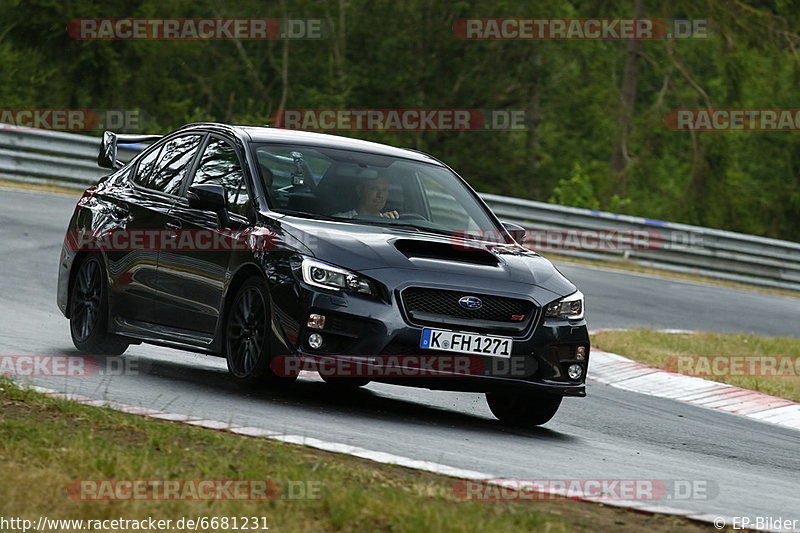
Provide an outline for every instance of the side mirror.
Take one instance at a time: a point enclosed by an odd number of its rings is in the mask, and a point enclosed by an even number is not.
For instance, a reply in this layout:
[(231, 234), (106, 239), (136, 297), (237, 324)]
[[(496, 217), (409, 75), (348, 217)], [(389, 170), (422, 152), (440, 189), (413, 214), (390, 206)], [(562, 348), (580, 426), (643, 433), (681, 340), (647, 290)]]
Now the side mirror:
[(228, 216), (226, 193), (225, 189), (222, 185), (212, 184), (202, 184), (190, 186), (187, 195), (190, 208), (215, 212), (219, 217), (221, 227), (230, 227), (230, 220)]
[(122, 167), (121, 163), (117, 161), (117, 135), (110, 131), (105, 131), (101, 142), (101, 146), (98, 154), (97, 163), (101, 168), (106, 168), (116, 170)]
[(518, 244), (523, 245), (526, 238), (527, 230), (520, 225), (508, 222), (502, 222), (503, 226), (514, 239)]

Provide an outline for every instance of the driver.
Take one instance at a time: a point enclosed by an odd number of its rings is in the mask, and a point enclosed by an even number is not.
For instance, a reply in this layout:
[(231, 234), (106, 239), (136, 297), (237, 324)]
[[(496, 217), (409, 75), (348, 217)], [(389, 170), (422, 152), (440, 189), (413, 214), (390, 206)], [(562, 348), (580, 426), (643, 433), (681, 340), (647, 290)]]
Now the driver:
[(379, 177), (362, 182), (356, 186), (356, 193), (358, 200), (357, 208), (348, 211), (334, 214), (333, 217), (352, 218), (358, 215), (362, 215), (395, 219), (400, 218), (397, 211), (388, 211), (382, 212), (388, 199), (389, 183), (387, 177)]

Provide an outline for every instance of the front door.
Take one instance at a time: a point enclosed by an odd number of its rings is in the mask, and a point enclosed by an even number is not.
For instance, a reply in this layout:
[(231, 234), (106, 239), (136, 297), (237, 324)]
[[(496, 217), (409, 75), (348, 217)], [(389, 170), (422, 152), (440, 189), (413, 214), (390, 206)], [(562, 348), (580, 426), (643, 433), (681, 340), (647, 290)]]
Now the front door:
[(232, 143), (219, 137), (210, 136), (205, 145), (190, 184), (218, 184), (225, 187), (231, 227), (222, 227), (218, 213), (191, 208), (185, 194), (176, 201), (169, 215), (171, 225), (179, 227), (183, 234), (179, 244), (174, 251), (162, 250), (159, 259), (159, 285), (166, 295), (163, 323), (174, 328), (211, 335), (215, 332), (219, 320), (223, 296), (238, 231), (247, 227), (251, 205), (250, 196), (239, 154)]

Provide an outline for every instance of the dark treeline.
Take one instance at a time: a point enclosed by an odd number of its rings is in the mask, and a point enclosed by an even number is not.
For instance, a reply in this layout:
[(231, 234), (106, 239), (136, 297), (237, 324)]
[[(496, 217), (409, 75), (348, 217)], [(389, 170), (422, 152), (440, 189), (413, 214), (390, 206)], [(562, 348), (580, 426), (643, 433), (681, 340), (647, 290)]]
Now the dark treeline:
[[(668, 130), (662, 118), (671, 109), (800, 109), (798, 83), (800, 10), (791, 2), (727, 0), (622, 0), (513, 2), (500, 0), (242, 0), (105, 0), (0, 0), (0, 106), (5, 109), (42, 108), (136, 109), (143, 113), (142, 130), (162, 133), (188, 122), (207, 120), (248, 124), (266, 124), (278, 109), (378, 109), (395, 108), (525, 110), (527, 128), (515, 131), (417, 132), (352, 132), (346, 134), (424, 150), (452, 164), (477, 190), (683, 222), (800, 241), (800, 139), (795, 132), (689, 132)], [(76, 41), (66, 33), (67, 22), (78, 17), (255, 17), (324, 19), (333, 32), (322, 40), (212, 41)], [(637, 17), (709, 20), (708, 38), (644, 41), (467, 41), (455, 36), (452, 25), (460, 18), (501, 17), (552, 18)]]

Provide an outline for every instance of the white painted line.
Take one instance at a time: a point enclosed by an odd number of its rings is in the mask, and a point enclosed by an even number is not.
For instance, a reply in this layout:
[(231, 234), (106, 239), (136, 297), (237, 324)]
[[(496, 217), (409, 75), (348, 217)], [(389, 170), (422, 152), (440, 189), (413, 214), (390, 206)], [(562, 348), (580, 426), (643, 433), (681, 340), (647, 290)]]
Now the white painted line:
[(262, 438), (277, 435), (280, 433), (261, 428), (251, 427), (239, 427), (237, 428), (232, 428), (229, 430), (230, 432), (242, 435)]
[(206, 419), (202, 419), (200, 420), (189, 420), (185, 421), (185, 423), (210, 429), (228, 431), (239, 426), (229, 423)]
[[(155, 413), (157, 414), (143, 415), (154, 418), (168, 421), (181, 422), (187, 422), (191, 420), (200, 420), (200, 419), (186, 415), (174, 413)], [(111, 408), (117, 409), (115, 406)]]
[(291, 435), (275, 435), (267, 438), (283, 442), (307, 446), (327, 451), (349, 455), (367, 459), (386, 464), (392, 464), (406, 467), (455, 477), (478, 480), (485, 480), (493, 477), (488, 474), (449, 466), (432, 462), (413, 459), (384, 452), (375, 451), (347, 444), (334, 443), (310, 437)]
[(84, 401), (78, 402), (84, 405), (96, 407), (109, 407), (109, 403), (108, 401), (100, 400), (87, 400), (89, 401)]
[(800, 423), (800, 405), (794, 404), (754, 413), (750, 417), (777, 423), (794, 421), (796, 423)]
[(66, 393), (54, 393), (49, 395), (52, 396), (50, 397), (78, 402), (88, 401), (92, 399), (91, 398), (84, 396), (76, 394)]
[(108, 406), (114, 409), (131, 414), (142, 415), (146, 415), (155, 414), (159, 413), (159, 411), (152, 409), (140, 407), (130, 406), (113, 402)]

